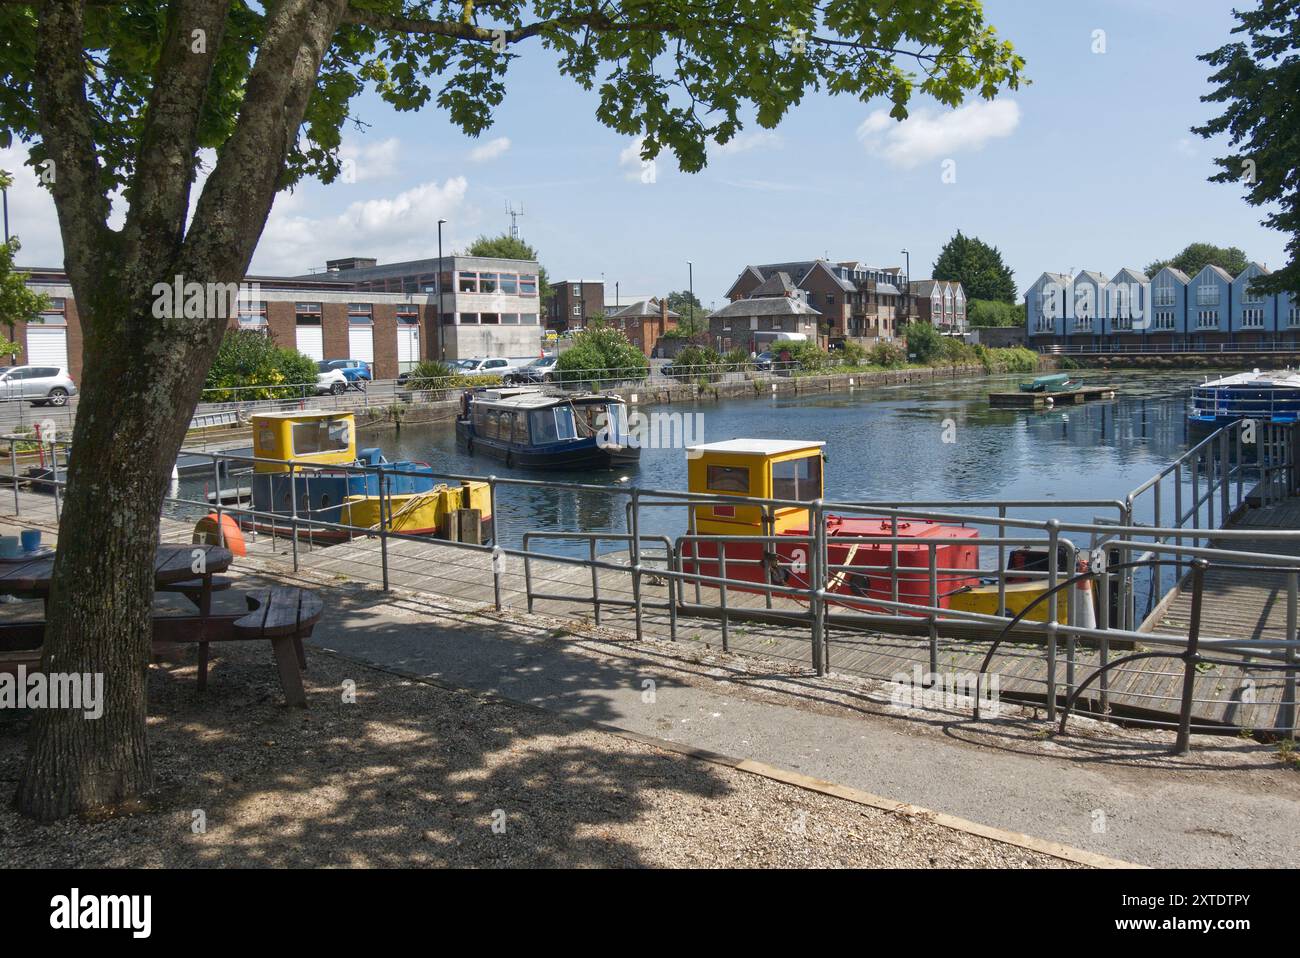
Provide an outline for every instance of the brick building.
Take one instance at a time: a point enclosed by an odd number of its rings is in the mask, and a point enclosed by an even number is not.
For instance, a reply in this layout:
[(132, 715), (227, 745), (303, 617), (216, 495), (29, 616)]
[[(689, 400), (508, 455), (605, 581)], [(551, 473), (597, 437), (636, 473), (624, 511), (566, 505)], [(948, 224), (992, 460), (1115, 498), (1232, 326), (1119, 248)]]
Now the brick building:
[(725, 295), (733, 302), (751, 297), (762, 286), (778, 274), (784, 274), (801, 299), (823, 317), (822, 338), (834, 344), (850, 339), (869, 345), (876, 341), (892, 339), (904, 315), (903, 272), (899, 267), (878, 268), (854, 261), (839, 263), (817, 260), (746, 266)]
[(665, 298), (653, 297), (635, 302), (610, 314), (608, 320), (612, 326), (623, 331), (631, 343), (638, 348), (648, 357), (655, 355), (660, 344), (660, 339), (668, 330), (676, 329), (680, 314), (668, 308)]
[(546, 327), (559, 333), (567, 329), (579, 329), (584, 327), (590, 317), (606, 313), (604, 280), (579, 280), (554, 281), (551, 285), (551, 296), (546, 305)]

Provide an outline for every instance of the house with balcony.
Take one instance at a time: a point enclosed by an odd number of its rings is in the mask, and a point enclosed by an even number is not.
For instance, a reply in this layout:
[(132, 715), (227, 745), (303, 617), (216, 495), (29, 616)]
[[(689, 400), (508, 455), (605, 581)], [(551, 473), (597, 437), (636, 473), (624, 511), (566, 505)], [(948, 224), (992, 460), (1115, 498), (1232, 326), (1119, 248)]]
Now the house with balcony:
[(1187, 331), (1187, 301), (1190, 279), (1182, 271), (1167, 265), (1150, 278), (1151, 319), (1143, 338), (1145, 342), (1154, 348), (1171, 348), (1185, 339)]
[(778, 274), (785, 274), (791, 286), (809, 306), (823, 316), (821, 338), (833, 344), (850, 339), (869, 345), (882, 339), (893, 339), (904, 308), (902, 270), (898, 267), (872, 267), (856, 261), (838, 262), (819, 259), (806, 261), (746, 266), (725, 294), (733, 302), (750, 297), (758, 288)]
[(1027, 324), (1027, 334), (1032, 345), (1056, 345), (1063, 341), (1066, 334), (1066, 315), (1069, 311), (1068, 307), (1072, 300), (1072, 278), (1064, 273), (1043, 272), (1025, 293)]
[(967, 331), (966, 296), (963, 285), (955, 281), (925, 279), (911, 282), (911, 298), (916, 317), (949, 334), (960, 334)]
[(1134, 268), (1125, 267), (1112, 277), (1106, 286), (1106, 297), (1101, 318), (1101, 334), (1103, 341), (1110, 341), (1133, 334), (1145, 335), (1150, 322), (1149, 309), (1149, 281), (1146, 274)]
[(1244, 346), (1251, 344), (1263, 344), (1272, 340), (1278, 330), (1278, 311), (1281, 305), (1278, 296), (1257, 293), (1252, 290), (1252, 284), (1257, 278), (1268, 275), (1270, 271), (1259, 263), (1252, 262), (1233, 280), (1229, 314), (1229, 327), (1233, 341)]
[(1188, 292), (1188, 337), (1204, 344), (1219, 344), (1227, 342), (1231, 333), (1230, 321), (1232, 304), (1233, 278), (1227, 271), (1215, 265), (1207, 265), (1191, 281)]
[(1105, 310), (1106, 293), (1109, 280), (1100, 272), (1084, 269), (1073, 277), (1071, 307), (1067, 316), (1066, 333), (1068, 343), (1072, 345), (1095, 345), (1100, 342), (1102, 331), (1102, 316)]

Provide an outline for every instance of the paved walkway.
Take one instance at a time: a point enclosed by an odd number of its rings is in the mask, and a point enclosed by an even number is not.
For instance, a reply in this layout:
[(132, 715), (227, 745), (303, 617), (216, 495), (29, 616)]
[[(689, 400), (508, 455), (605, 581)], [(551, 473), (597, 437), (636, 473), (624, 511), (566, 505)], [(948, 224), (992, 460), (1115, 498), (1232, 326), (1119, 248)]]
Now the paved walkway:
[[(755, 672), (741, 660), (698, 661), (695, 645), (630, 647), (561, 633), (534, 617), (504, 621), (451, 600), (422, 595), (395, 599), (357, 587), (333, 592), (313, 643), (380, 665), (690, 745), (754, 759), (988, 824), (1036, 835), (1115, 857), (1153, 866), (1294, 866), (1300, 863), (1300, 776), (1278, 766), (1273, 750), (1234, 738), (1200, 738), (1190, 759), (1168, 759), (1161, 744), (1094, 726), (1091, 736), (1044, 742), (1040, 723), (1014, 721), (977, 725), (956, 714), (891, 715), (887, 695), (866, 696), (860, 688), (839, 696), (812, 682)], [(791, 691), (772, 691), (774, 681)]]

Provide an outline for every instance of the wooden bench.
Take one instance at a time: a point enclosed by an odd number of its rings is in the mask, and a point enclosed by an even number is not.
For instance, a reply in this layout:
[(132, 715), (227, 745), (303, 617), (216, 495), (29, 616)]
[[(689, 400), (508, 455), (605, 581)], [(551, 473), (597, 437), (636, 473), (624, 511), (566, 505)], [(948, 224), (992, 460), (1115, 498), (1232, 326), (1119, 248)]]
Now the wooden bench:
[[(306, 667), (303, 640), (309, 637), (323, 610), (322, 600), (313, 593), (292, 587), (274, 587), (246, 593), (248, 612), (220, 613), (207, 615), (157, 616), (153, 619), (153, 641), (155, 645), (197, 643), (199, 648), (198, 689), (206, 690), (210, 642), (266, 640), (271, 643), (287, 704), (300, 707), (307, 706), (301, 672)], [(0, 626), (0, 672), (16, 673), (20, 665), (32, 670), (39, 667), (45, 624), (41, 622), (23, 622)]]

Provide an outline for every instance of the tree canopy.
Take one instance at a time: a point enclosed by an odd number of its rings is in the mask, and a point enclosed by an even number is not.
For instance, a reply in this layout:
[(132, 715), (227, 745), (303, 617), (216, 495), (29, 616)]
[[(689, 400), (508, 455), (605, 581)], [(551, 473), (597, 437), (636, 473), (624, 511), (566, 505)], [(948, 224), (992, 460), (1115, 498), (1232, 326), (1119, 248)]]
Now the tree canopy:
[(1158, 260), (1147, 265), (1145, 273), (1150, 278), (1167, 266), (1171, 266), (1190, 277), (1194, 277), (1207, 265), (1215, 265), (1225, 270), (1234, 277), (1240, 274), (1250, 264), (1247, 254), (1237, 247), (1220, 247), (1209, 243), (1198, 242), (1190, 244), (1172, 259)]
[(1231, 33), (1244, 36), (1198, 58), (1218, 69), (1209, 79), (1219, 86), (1201, 100), (1225, 105), (1223, 113), (1192, 131), (1206, 138), (1227, 134), (1233, 152), (1214, 160), (1221, 171), (1209, 179), (1214, 182), (1242, 184), (1248, 204), (1269, 208), (1262, 224), (1290, 235), (1286, 246), (1291, 262), (1267, 276), (1255, 279), (1251, 288), (1265, 294), (1289, 291), (1300, 293), (1300, 179), (1296, 174), (1296, 160), (1300, 155), (1300, 122), (1297, 118), (1297, 93), (1300, 89), (1300, 33), (1295, 0), (1262, 0), (1256, 9), (1233, 12), (1238, 23)]
[(941, 251), (932, 268), (932, 277), (937, 280), (962, 282), (968, 300), (973, 299), (993, 300), (1011, 303), (1016, 302), (1017, 294), (1012, 271), (1004, 262), (999, 250), (975, 237), (967, 237), (959, 229)]
[(483, 234), (470, 244), (465, 253), (470, 256), (495, 257), (499, 258), (531, 260), (539, 262), (538, 286), (539, 302), (545, 303), (550, 297), (552, 292), (546, 269), (540, 263), (540, 257), (533, 246), (507, 233), (492, 237)]

